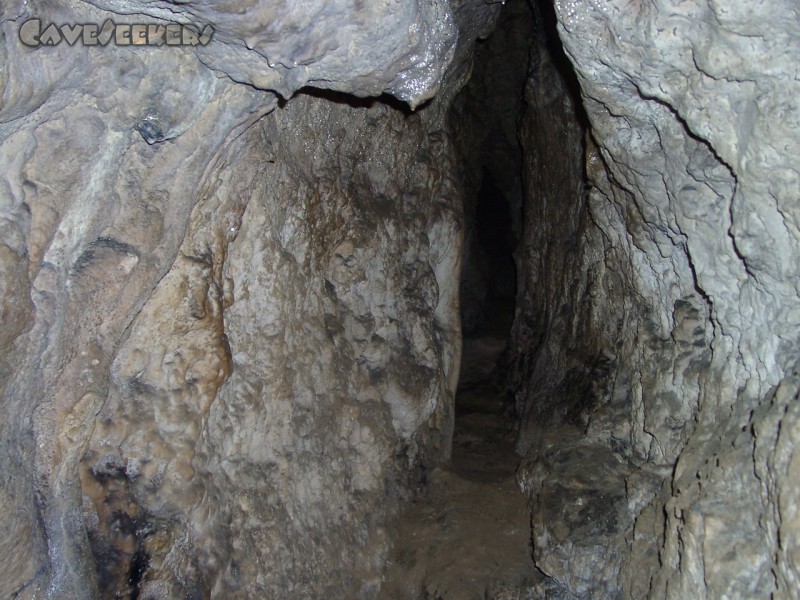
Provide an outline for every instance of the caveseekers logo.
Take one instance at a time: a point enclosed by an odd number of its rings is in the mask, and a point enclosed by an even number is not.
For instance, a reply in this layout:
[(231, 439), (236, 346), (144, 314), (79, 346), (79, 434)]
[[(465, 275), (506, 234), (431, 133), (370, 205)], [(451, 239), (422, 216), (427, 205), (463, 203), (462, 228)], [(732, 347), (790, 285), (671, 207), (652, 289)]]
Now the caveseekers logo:
[(205, 25), (202, 29), (190, 25), (172, 24), (163, 25), (157, 24), (117, 24), (107, 19), (102, 25), (92, 24), (66, 24), (58, 26), (51, 23), (43, 28), (41, 20), (35, 18), (24, 21), (19, 31), (19, 37), (22, 43), (29, 47), (56, 46), (65, 41), (70, 47), (78, 43), (87, 46), (105, 46), (112, 42), (118, 46), (205, 46), (211, 41), (214, 31), (211, 25)]

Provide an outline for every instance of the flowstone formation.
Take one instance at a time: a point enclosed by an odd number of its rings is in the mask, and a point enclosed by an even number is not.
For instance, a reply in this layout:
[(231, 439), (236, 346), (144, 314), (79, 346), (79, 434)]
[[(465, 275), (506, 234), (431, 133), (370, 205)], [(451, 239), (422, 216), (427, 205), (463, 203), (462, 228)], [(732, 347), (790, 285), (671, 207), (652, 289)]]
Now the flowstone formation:
[[(0, 9), (3, 104), (0, 109), (2, 326), (0, 337), (2, 565), (1, 597), (26, 598), (375, 597), (388, 548), (383, 522), (449, 452), (460, 343), (457, 294), (461, 241), (460, 194), (444, 124), (447, 104), (468, 75), (472, 40), (492, 24), (500, 6), (435, 2), (353, 5), (343, 2), (246, 3), (101, 2), (11, 2)], [(57, 45), (31, 48), (21, 43), (17, 29), (32, 17), (47, 23), (182, 23), (214, 26), (212, 42), (194, 47)], [(292, 95), (309, 85), (329, 90)], [(357, 98), (384, 94), (385, 102)]]

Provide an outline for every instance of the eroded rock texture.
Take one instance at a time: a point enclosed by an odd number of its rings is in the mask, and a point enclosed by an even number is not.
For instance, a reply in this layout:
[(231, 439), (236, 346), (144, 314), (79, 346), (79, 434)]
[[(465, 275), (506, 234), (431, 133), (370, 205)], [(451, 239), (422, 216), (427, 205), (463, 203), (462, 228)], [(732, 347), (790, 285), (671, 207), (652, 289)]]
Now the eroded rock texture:
[[(534, 47), (522, 144), (528, 158), (525, 233), (518, 260), (525, 270), (509, 358), (519, 409), (526, 415), (519, 448), (528, 453), (519, 478), (531, 501), (536, 564), (557, 581), (562, 597), (748, 598), (793, 597), (798, 587), (795, 540), (798, 488), (791, 475), (796, 463), (796, 414), (798, 344), (798, 202), (797, 9), (791, 2), (606, 2), (557, 0), (551, 20), (546, 2), (537, 11), (543, 28), (554, 21), (582, 93), (572, 93), (571, 75), (555, 54)], [(584, 168), (588, 190), (581, 189), (580, 176)], [(589, 132), (582, 144), (584, 118)]]
[[(0, 14), (3, 105), (0, 111), (2, 202), (0, 371), (2, 375), (2, 577), (0, 596), (23, 598), (375, 597), (388, 548), (383, 521), (422, 479), (425, 469), (448, 458), (460, 343), (458, 288), (461, 240), (460, 196), (445, 128), (445, 109), (468, 73), (472, 40), (491, 23), (499, 7), (433, 2), (357, 5), (326, 2), (236, 4), (108, 1), (89, 3), (5, 3)], [(58, 23), (146, 22), (213, 23), (215, 41), (199, 48), (22, 46), (16, 29), (31, 16)], [(377, 102), (331, 92), (290, 95), (307, 84), (362, 96), (390, 93), (414, 107), (434, 96), (449, 68), (446, 89), (418, 115), (398, 101)]]
[[(535, 592), (545, 597), (789, 598), (800, 588), (798, 415), (798, 255), (798, 10), (789, 0), (602, 0), (512, 3), (499, 23), (502, 36), (485, 43), (470, 92), (448, 107), (472, 70), (473, 41), (491, 34), (501, 4), (478, 1), (224, 3), (129, 0), (6, 1), (0, 9), (0, 407), (0, 553), (2, 598), (379, 597), (389, 543), (385, 521), (424, 480), (425, 470), (448, 459), (460, 348), (459, 283), (465, 207), (471, 216), (487, 180), (519, 213), (515, 323), (504, 361), (519, 418), (520, 484), (531, 508), (535, 563), (548, 577)], [(213, 43), (195, 48), (23, 46), (17, 29), (32, 16), (49, 23), (213, 23)], [(462, 289), (478, 324), (492, 272), (470, 253)], [(474, 236), (480, 218), (469, 216), (466, 236)]]
[[(242, 215), (215, 201), (197, 205), (175, 264), (154, 290), (113, 360), (110, 397), (99, 414), (84, 462), (84, 491), (91, 490), (90, 518), (123, 496), (139, 517), (138, 543), (150, 562), (141, 590), (180, 595), (198, 593), (315, 597), (376, 594), (386, 549), (381, 521), (403, 494), (408, 477), (445, 457), (449, 446), (455, 353), (458, 343), (457, 299), (452, 272), (458, 263), (459, 233), (455, 188), (448, 174), (446, 139), (435, 139), (421, 116), (407, 114), (381, 104), (357, 107), (304, 94), (254, 127), (239, 154), (267, 158), (261, 170), (236, 162), (217, 175), (219, 189), (241, 189), (250, 199)], [(126, 557), (110, 551), (126, 539), (112, 527), (95, 533), (100, 562)], [(427, 147), (431, 161), (418, 160), (420, 147)]]

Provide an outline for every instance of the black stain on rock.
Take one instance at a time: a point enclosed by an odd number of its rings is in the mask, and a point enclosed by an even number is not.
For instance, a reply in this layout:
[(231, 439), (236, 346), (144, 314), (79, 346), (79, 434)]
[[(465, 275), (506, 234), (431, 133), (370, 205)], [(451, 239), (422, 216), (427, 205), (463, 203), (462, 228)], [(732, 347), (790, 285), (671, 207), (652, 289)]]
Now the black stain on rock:
[(138, 251), (131, 245), (108, 237), (100, 236), (91, 242), (88, 248), (83, 251), (73, 265), (73, 271), (77, 274), (84, 272), (91, 263), (107, 254), (109, 251), (113, 253), (139, 257)]
[(151, 145), (165, 141), (167, 137), (164, 132), (163, 128), (155, 117), (148, 116), (141, 119), (134, 127), (148, 144)]

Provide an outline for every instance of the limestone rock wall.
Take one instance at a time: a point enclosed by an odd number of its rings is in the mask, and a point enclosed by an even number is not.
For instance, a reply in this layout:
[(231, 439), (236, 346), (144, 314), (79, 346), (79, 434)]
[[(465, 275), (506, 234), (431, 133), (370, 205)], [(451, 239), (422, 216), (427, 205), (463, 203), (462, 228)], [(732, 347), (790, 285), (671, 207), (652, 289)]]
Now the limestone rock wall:
[[(529, 165), (524, 250), (517, 260), (527, 268), (509, 361), (520, 408), (526, 415), (519, 446), (528, 455), (519, 475), (533, 512), (535, 558), (563, 597), (746, 598), (793, 597), (798, 586), (796, 553), (798, 489), (795, 479), (797, 371), (800, 306), (798, 299), (798, 177), (797, 8), (790, 2), (633, 2), (555, 1), (558, 33), (578, 80), (588, 128), (582, 157), (570, 149), (582, 136), (579, 126), (563, 122), (575, 109), (577, 96), (564, 93), (550, 97), (536, 87), (552, 79), (557, 65), (533, 70), (524, 147)], [(588, 187), (582, 191), (574, 182), (582, 162)], [(547, 152), (559, 157), (557, 169), (547, 167)]]
[[(425, 1), (400, 3), (294, 2), (10, 1), (0, 6), (0, 524), (3, 597), (376, 597), (387, 549), (384, 520), (424, 479), (425, 469), (448, 458), (460, 339), (458, 295), (463, 226), (459, 179), (477, 159), (450, 139), (447, 109), (471, 70), (472, 41), (490, 33), (501, 3)], [(517, 313), (505, 361), (521, 421), (519, 449), (527, 455), (518, 477), (531, 506), (535, 561), (549, 577), (540, 591), (551, 596), (658, 598), (791, 597), (800, 584), (798, 568), (798, 272), (798, 11), (788, 0), (745, 3), (734, 0), (558, 0), (532, 3), (535, 35), (520, 131), (525, 192), (518, 266)], [(29, 49), (18, 40), (19, 26), (34, 16), (46, 23), (207, 23), (215, 28), (214, 43), (193, 48), (49, 46)], [(497, 122), (506, 128), (512, 100), (506, 97)], [(481, 138), (480, 125), (458, 141)]]
[[(459, 356), (458, 281), (461, 241), (460, 200), (445, 123), (446, 107), (468, 74), (471, 43), (499, 10), (481, 3), (416, 2), (397, 4), (301, 3), (109, 2), (10, 2), (0, 8), (2, 82), (0, 113), (0, 286), (0, 474), (2, 596), (68, 598), (117, 597), (375, 597), (388, 545), (381, 523), (424, 478), (424, 469), (448, 458)], [(46, 23), (156, 22), (213, 23), (215, 40), (203, 48), (22, 46), (18, 26), (34, 16)], [(390, 96), (380, 103), (342, 94), (391, 94), (414, 107), (431, 98), (445, 80), (437, 99), (416, 115)], [(333, 90), (290, 96), (306, 84)]]
[[(213, 177), (218, 187), (209, 201), (196, 206), (176, 262), (151, 294), (113, 360), (110, 395), (99, 415), (81, 471), (91, 540), (99, 564), (125, 574), (118, 560), (134, 560), (119, 549), (131, 534), (149, 563), (141, 589), (174, 597), (196, 593), (226, 596), (373, 597), (377, 592), (388, 543), (381, 524), (424, 474), (424, 470), (448, 456), (459, 336), (454, 270), (459, 265), (460, 233), (457, 189), (450, 177), (447, 140), (424, 118), (377, 103), (360, 106), (303, 94), (255, 125), (229, 166)], [(251, 200), (239, 208), (225, 206), (235, 189)], [(127, 513), (134, 524), (133, 533), (115, 528)], [(261, 157), (257, 171), (242, 156)]]

